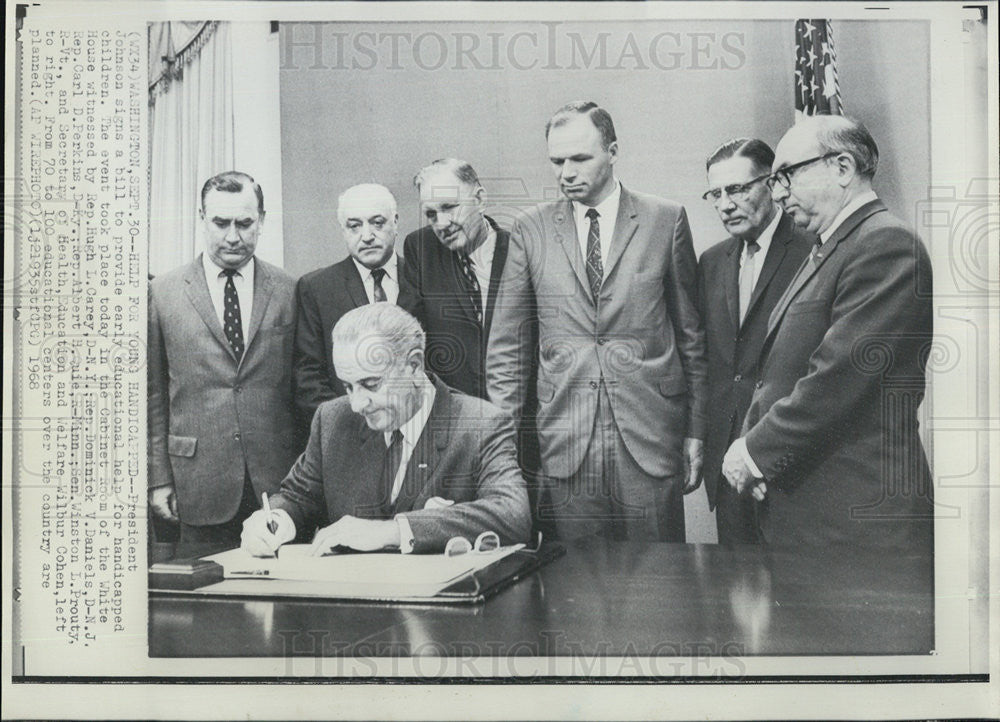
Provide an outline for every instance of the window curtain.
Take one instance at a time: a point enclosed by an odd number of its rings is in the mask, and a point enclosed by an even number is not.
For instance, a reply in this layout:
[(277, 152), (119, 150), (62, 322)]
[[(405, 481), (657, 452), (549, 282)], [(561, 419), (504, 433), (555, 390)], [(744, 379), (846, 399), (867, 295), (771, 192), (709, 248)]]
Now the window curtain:
[(149, 24), (149, 135), (150, 141), (149, 214), (149, 273), (155, 276), (193, 260), (202, 249), (201, 225), (198, 216), (200, 189), (206, 178), (234, 167), (233, 69), (230, 24), (225, 22), (159, 22)]

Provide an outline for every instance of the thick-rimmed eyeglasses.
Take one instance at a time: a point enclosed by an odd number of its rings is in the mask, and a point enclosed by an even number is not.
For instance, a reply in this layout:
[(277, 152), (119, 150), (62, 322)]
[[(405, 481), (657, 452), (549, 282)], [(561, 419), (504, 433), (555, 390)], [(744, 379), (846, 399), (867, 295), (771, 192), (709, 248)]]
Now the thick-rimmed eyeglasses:
[(737, 202), (745, 200), (753, 186), (758, 183), (769, 178), (771, 174), (764, 174), (741, 184), (733, 184), (727, 185), (722, 188), (716, 188), (708, 190), (702, 195), (702, 199), (710, 203), (714, 204), (718, 203), (721, 198), (723, 193), (730, 199)]
[(831, 152), (826, 154), (807, 159), (790, 165), (780, 169), (769, 176), (766, 181), (769, 189), (773, 189), (777, 184), (786, 189), (790, 188), (793, 175), (798, 170), (808, 165), (840, 155), (840, 152)]

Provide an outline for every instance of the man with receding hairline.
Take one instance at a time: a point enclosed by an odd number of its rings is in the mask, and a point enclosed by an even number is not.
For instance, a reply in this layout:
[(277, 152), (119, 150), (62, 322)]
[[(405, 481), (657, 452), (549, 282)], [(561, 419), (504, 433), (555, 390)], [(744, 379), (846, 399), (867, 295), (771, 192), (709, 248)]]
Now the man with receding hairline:
[(180, 524), (181, 542), (237, 543), (243, 519), (260, 506), (260, 493), (273, 491), (300, 449), (300, 437), (296, 431), (291, 391), (292, 346), (295, 322), (294, 282), (286, 273), (254, 256), (265, 218), (262, 189), (248, 174), (232, 171), (213, 176), (202, 186), (200, 215), (205, 229), (205, 252), (187, 265), (153, 279), (150, 284), (148, 348), (150, 505), (154, 515)]
[(861, 123), (839, 116), (819, 116), (801, 120), (784, 135), (775, 151), (774, 171), (768, 180), (774, 198), (799, 226), (818, 235), (818, 242), (770, 315), (763, 348), (763, 369), (740, 438), (735, 440), (723, 459), (723, 474), (737, 491), (759, 500), (762, 534), (766, 543), (796, 548), (819, 547), (831, 554), (867, 550), (871, 562), (882, 567), (903, 553), (931, 558), (933, 550), (933, 496), (930, 471), (918, 432), (917, 410), (924, 395), (925, 366), (932, 339), (931, 263), (921, 240), (889, 212), (872, 188), (879, 155), (874, 139)]
[(517, 466), (513, 423), (509, 417), (491, 403), (456, 392), (425, 371), (425, 335), (417, 320), (397, 306), (379, 302), (347, 311), (333, 329), (333, 362), (347, 395), (321, 404), (314, 417), (307, 447), (281, 483), (280, 492), (271, 499), (272, 518), (262, 510), (245, 521), (241, 546), (251, 554), (268, 556), (281, 545), (318, 526), (312, 545), (313, 554), (322, 554), (341, 546), (363, 551), (387, 549), (410, 553), (441, 553), (451, 538), (461, 537), (473, 544), (482, 533), (493, 532), (504, 545), (526, 541), (530, 530), (530, 514), (523, 480)]
[[(705, 430), (705, 347), (696, 301), (696, 261), (685, 211), (678, 203), (625, 189), (614, 175), (619, 146), (610, 113), (591, 102), (574, 102), (558, 110), (545, 126), (549, 159), (564, 199), (539, 205), (514, 224), (488, 348), (487, 375), (490, 398), (519, 417), (527, 412), (527, 381), (537, 367), (538, 429), (547, 494), (538, 516), (554, 522), (558, 536), (568, 539), (598, 534), (618, 539), (685, 541), (682, 493), (698, 487)], [(527, 332), (537, 322), (537, 341)]]
[(322, 402), (345, 394), (331, 361), (332, 349), (331, 330), (342, 315), (351, 309), (370, 303), (381, 302), (396, 303), (405, 282), (401, 277), (401, 264), (395, 252), (398, 223), (396, 200), (386, 186), (367, 183), (349, 187), (338, 199), (337, 216), (349, 256), (338, 263), (308, 273), (300, 278), (296, 288), (298, 319), (295, 341), (294, 368), (295, 399), (303, 429), (307, 433), (316, 409)]

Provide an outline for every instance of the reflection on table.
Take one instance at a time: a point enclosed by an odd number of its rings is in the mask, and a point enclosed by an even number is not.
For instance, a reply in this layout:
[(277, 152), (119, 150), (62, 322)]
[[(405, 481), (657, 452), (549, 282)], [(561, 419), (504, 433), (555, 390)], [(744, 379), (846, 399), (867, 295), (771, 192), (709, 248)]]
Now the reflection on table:
[[(211, 598), (150, 592), (150, 656), (471, 656), (637, 655), (642, 656), (832, 654), (928, 654), (934, 647), (933, 596), (930, 584), (932, 561), (926, 558), (898, 556), (890, 560), (858, 557), (832, 550), (796, 552), (698, 545), (614, 542), (592, 538), (568, 546), (567, 554), (478, 606), (368, 604), (337, 601)], [(213, 550), (159, 547), (152, 552), (159, 560), (173, 553), (176, 558), (205, 555)]]

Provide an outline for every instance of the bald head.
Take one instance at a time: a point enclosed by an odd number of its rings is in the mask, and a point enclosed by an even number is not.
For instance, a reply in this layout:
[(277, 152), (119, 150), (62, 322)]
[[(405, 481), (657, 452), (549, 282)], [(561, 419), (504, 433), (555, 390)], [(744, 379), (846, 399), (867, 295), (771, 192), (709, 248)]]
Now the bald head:
[(346, 245), (351, 256), (366, 268), (373, 269), (384, 265), (392, 256), (397, 233), (398, 214), (396, 200), (387, 188), (379, 184), (360, 184), (347, 189), (338, 199), (337, 216), (342, 227)]

